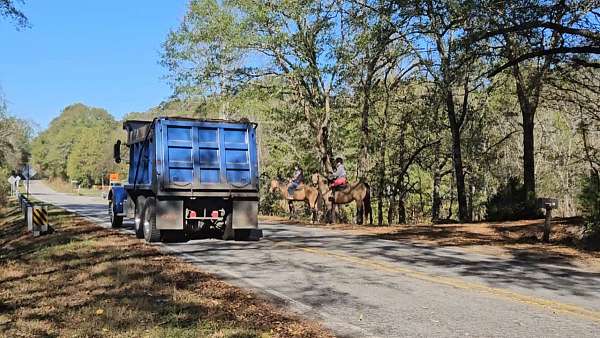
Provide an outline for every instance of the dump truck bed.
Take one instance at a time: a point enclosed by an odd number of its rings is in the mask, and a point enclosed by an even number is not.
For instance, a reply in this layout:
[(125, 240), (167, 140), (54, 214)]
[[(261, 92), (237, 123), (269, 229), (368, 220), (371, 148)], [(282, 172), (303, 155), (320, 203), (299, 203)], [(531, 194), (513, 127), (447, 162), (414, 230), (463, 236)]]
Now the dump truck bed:
[(230, 192), (235, 191), (258, 192), (258, 161), (256, 143), (256, 125), (249, 122), (202, 120), (175, 118), (159, 118), (153, 122), (131, 121), (126, 122), (124, 127), (128, 132), (128, 144), (130, 148), (130, 160), (129, 187), (133, 186), (135, 181), (136, 188), (154, 188), (157, 194), (174, 194), (204, 192)]

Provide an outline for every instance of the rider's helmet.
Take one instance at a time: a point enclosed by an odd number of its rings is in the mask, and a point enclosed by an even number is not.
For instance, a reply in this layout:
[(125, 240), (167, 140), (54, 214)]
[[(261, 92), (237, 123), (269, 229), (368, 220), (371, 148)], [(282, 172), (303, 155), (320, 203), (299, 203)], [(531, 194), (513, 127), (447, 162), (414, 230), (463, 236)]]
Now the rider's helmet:
[(337, 157), (335, 160), (336, 165), (339, 164), (343, 164), (343, 159), (341, 157)]

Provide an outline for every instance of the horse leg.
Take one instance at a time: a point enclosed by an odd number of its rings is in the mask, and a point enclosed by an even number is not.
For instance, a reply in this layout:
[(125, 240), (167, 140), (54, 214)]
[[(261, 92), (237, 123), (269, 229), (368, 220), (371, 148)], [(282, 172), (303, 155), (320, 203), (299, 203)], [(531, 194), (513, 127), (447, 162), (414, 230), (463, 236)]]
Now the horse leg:
[(320, 196), (321, 195), (317, 194), (313, 197), (312, 201), (313, 219), (313, 225), (322, 221), (321, 216), (323, 206), (319, 204), (320, 202)]
[(316, 206), (314, 200), (312, 200), (309, 196), (307, 199), (308, 208), (309, 207), (311, 211), (311, 224), (314, 224), (315, 222), (316, 214), (315, 216), (316, 209), (315, 211)]
[(357, 223), (358, 225), (362, 225), (363, 224), (364, 206), (363, 202), (361, 201), (356, 201), (357, 207)]
[(337, 223), (337, 206), (334, 202), (332, 205), (331, 218), (332, 216), (332, 223), (335, 224)]
[(292, 201), (288, 201), (289, 215), (289, 219), (292, 220), (293, 218), (294, 213), (294, 209), (293, 202)]

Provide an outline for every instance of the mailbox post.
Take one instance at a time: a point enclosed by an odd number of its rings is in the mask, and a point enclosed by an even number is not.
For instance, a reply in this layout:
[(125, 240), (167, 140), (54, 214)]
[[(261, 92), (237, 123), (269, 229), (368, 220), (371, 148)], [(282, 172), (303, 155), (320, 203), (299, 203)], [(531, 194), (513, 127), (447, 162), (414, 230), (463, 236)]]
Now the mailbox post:
[(544, 230), (542, 240), (545, 243), (549, 243), (551, 228), (552, 210), (558, 208), (558, 199), (550, 198), (537, 198), (537, 205), (539, 209), (545, 209), (545, 215)]

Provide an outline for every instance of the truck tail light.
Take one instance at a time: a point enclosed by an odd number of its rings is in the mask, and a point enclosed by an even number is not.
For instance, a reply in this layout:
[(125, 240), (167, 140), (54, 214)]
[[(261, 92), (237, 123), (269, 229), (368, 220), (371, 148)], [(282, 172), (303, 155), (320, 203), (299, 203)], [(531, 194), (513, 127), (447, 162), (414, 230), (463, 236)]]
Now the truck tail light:
[(196, 218), (197, 216), (197, 215), (196, 211), (192, 210), (189, 210), (188, 218)]
[(220, 214), (219, 216), (219, 211), (215, 210), (216, 211), (212, 211), (211, 214), (211, 218), (215, 219), (218, 218), (219, 218)]

